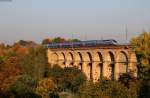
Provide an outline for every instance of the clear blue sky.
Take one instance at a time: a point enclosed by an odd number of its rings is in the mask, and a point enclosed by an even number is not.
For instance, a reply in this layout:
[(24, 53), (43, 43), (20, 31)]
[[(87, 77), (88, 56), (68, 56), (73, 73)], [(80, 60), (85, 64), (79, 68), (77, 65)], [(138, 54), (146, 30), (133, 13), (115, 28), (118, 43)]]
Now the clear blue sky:
[(12, 0), (12, 2), (5, 2), (0, 1), (0, 42), (8, 43), (12, 43), (16, 41), (21, 39), (26, 40), (32, 40), (38, 42), (45, 38), (59, 36), (70, 38), (74, 35), (74, 38), (87, 39), (99, 39), (103, 38), (104, 39), (113, 38), (121, 42), (125, 42), (125, 27), (128, 26), (128, 33), (129, 39), (134, 36), (138, 35), (142, 30), (150, 31), (150, 0)]

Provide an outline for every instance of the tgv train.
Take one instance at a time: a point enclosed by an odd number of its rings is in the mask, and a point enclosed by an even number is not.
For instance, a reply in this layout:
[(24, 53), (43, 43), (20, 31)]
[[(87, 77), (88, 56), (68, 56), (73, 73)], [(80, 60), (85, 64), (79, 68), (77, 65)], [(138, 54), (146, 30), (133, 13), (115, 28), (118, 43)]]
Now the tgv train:
[(55, 43), (47, 44), (46, 47), (49, 48), (70, 48), (75, 47), (73, 48), (84, 47), (92, 47), (102, 45), (108, 45), (106, 46), (111, 45), (117, 45), (118, 44), (116, 40), (88, 40), (90, 41), (85, 41), (73, 42), (69, 42), (59, 43)]

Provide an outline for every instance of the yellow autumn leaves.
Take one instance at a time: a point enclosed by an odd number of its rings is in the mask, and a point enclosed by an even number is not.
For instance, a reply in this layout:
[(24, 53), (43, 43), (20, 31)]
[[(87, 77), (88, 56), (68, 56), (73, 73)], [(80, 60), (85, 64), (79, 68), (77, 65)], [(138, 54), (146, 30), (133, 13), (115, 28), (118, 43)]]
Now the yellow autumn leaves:
[(131, 44), (133, 47), (133, 48), (137, 55), (139, 63), (141, 64), (139, 65), (146, 66), (150, 65), (150, 32), (143, 32), (140, 36), (136, 37), (131, 40)]
[(55, 85), (51, 78), (45, 78), (41, 80), (40, 80), (36, 89), (36, 93), (42, 96), (42, 98), (46, 98), (50, 95), (47, 95), (51, 93), (54, 91), (55, 87)]

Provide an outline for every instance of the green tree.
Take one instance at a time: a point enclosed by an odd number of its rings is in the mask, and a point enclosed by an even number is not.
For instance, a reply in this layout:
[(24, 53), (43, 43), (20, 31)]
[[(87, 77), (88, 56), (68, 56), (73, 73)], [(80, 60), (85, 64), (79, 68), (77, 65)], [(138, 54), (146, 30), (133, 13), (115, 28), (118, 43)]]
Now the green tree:
[(28, 75), (23, 75), (19, 77), (10, 87), (10, 93), (16, 98), (37, 98), (38, 97), (35, 93), (35, 89), (37, 84), (37, 80), (34, 78)]
[(43, 78), (45, 79), (41, 79), (38, 83), (36, 90), (36, 93), (42, 96), (42, 98), (48, 98), (50, 94), (54, 94), (54, 93), (56, 86), (52, 79), (50, 78)]
[(67, 90), (67, 89), (72, 91), (73, 92), (77, 92), (80, 86), (86, 81), (86, 77), (84, 73), (79, 70), (78, 68), (74, 67), (67, 67), (63, 69), (56, 65), (55, 66), (49, 69), (48, 74), (49, 77), (53, 77), (52, 78), (57, 85), (57, 86), (61, 92), (63, 90)]
[(80, 42), (80, 40), (78, 39), (68, 39), (67, 42)]
[(137, 82), (136, 77), (135, 77), (130, 73), (125, 73), (121, 75), (120, 74), (119, 81), (123, 84), (128, 88), (129, 88), (130, 84), (130, 82)]
[[(144, 72), (147, 72), (150, 68), (150, 32), (143, 32), (142, 34), (137, 37), (133, 38), (131, 41), (131, 45), (132, 45), (135, 52), (137, 56), (138, 62), (139, 64), (138, 65), (139, 77), (141, 78), (145, 78), (145, 75), (142, 75), (146, 73)], [(148, 75), (149, 77), (148, 73), (146, 76)]]
[(140, 80), (140, 84), (139, 87), (140, 85), (139, 96), (141, 98), (149, 98), (150, 94), (150, 32), (143, 32), (142, 34), (137, 37), (133, 38), (131, 42), (131, 46), (132, 45), (135, 52), (137, 56), (138, 62), (138, 76)]
[(48, 62), (46, 54), (46, 49), (41, 46), (38, 47), (31, 47), (29, 50), (29, 51), (28, 55), (25, 56), (22, 62), (22, 65), (23, 73), (31, 76), (35, 78), (40, 79), (44, 76), (45, 68), (48, 63), (47, 60)]
[(58, 65), (54, 65), (52, 68), (48, 68), (46, 74), (47, 77), (52, 77), (53, 81), (58, 85), (61, 84), (61, 80), (63, 75), (63, 69), (59, 66)]
[(47, 44), (53, 43), (52, 42), (52, 40), (48, 38), (47, 38), (42, 41), (42, 45)]
[[(80, 87), (79, 93), (80, 91), (79, 95), (80, 93), (80, 98), (137, 98), (137, 93), (136, 89), (131, 88), (133, 87), (129, 88), (125, 87), (124, 84), (121, 83), (117, 81), (113, 81), (103, 80), (96, 83), (88, 82), (87, 82), (83, 85)], [(134, 86), (133, 84), (132, 86)]]
[(13, 47), (14, 46), (18, 44), (22, 46), (36, 46), (37, 44), (35, 42), (31, 41), (19, 40), (18, 42), (14, 43)]
[(60, 37), (55, 37), (57, 38), (52, 39), (52, 42), (56, 43), (65, 42), (66, 40), (65, 39)]
[(78, 92), (79, 87), (86, 81), (86, 77), (84, 73), (76, 67), (66, 67), (65, 69), (64, 67), (63, 78), (63, 84), (65, 89), (69, 89), (73, 92)]

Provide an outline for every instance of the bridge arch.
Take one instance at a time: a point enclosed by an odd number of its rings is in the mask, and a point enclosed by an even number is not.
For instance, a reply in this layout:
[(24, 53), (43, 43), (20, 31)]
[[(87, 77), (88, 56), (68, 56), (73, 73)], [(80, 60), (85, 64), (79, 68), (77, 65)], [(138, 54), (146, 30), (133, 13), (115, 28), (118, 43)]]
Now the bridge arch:
[(93, 60), (92, 55), (90, 52), (87, 52), (88, 56), (88, 62), (91, 63), (92, 63)]
[(124, 51), (120, 51), (118, 55), (117, 62), (118, 64), (119, 62), (119, 67), (118, 65), (119, 69), (119, 74), (127, 73), (128, 71), (128, 64), (129, 60), (128, 62), (128, 56), (126, 52)]
[(99, 79), (102, 79), (103, 77), (103, 69), (104, 71), (103, 66), (103, 57), (101, 53), (99, 52), (97, 52), (97, 53), (99, 57), (100, 62), (99, 62), (98, 66), (99, 72)]
[(95, 53), (94, 51), (94, 56), (92, 57), (94, 57), (93, 61), (94, 65), (93, 63), (93, 70), (94, 68), (93, 73), (93, 80), (96, 81), (100, 79), (102, 79), (104, 70), (103, 67), (104, 63), (103, 65), (103, 56), (102, 52), (98, 51), (96, 51)]
[(78, 56), (78, 57), (77, 61), (78, 59), (79, 69), (81, 69), (83, 72), (83, 57), (81, 53), (82, 52), (77, 52)]
[(107, 64), (109, 71), (109, 79), (110, 77), (113, 81), (115, 78), (115, 66), (116, 68), (115, 63), (115, 56), (113, 52), (112, 51), (108, 51), (107, 56), (107, 61), (106, 61), (108, 65)]
[(53, 57), (51, 58), (52, 64), (56, 65), (54, 64), (58, 64), (58, 57), (59, 57), (57, 53), (55, 52), (54, 54), (53, 52), (51, 56)]
[(72, 52), (65, 53), (68, 55), (66, 55), (66, 59), (68, 64), (67, 65), (68, 67), (72, 67), (74, 64), (74, 56)]
[(93, 61), (92, 54), (89, 52), (87, 52), (88, 58), (88, 64), (86, 68), (88, 72), (89, 78), (89, 79), (93, 79)]
[(63, 63), (63, 67), (66, 67), (66, 57), (64, 52), (61, 52), (62, 59)]

